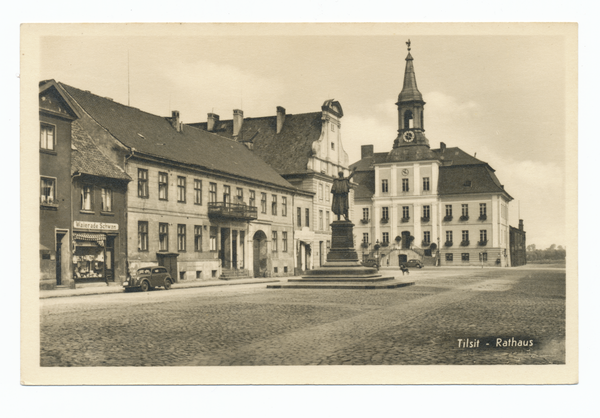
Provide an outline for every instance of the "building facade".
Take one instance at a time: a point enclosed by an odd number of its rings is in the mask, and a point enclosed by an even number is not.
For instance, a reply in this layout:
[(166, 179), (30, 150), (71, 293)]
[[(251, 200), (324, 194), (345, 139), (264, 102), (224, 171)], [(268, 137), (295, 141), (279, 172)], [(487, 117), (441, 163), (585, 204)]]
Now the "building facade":
[(523, 220), (519, 220), (519, 224), (518, 228), (510, 227), (510, 254), (511, 266), (517, 266), (526, 265), (527, 263), (526, 251), (527, 247), (526, 242), (526, 233), (524, 230)]
[(417, 87), (413, 61), (409, 48), (406, 64), (403, 87), (396, 104), (398, 113), (398, 132), (390, 152), (374, 154), (372, 145), (362, 146), (361, 159), (350, 167), (357, 169), (354, 216), (355, 231), (365, 257), (378, 257), (381, 265), (397, 266), (410, 259), (420, 259), (430, 265), (475, 265), (508, 266), (509, 230), (508, 206), (512, 198), (505, 190), (489, 164), (474, 157), (455, 147), (451, 148), (442, 143), (438, 149), (431, 149), (425, 134), (424, 100)]
[(292, 212), (294, 232), (293, 244), (295, 255), (294, 267), (296, 275), (324, 264), (331, 241), (331, 231), (330, 224), (335, 220), (331, 208), (332, 197), (331, 190), (333, 179), (340, 171), (348, 175), (348, 156), (343, 147), (341, 133), (341, 121), (343, 110), (339, 102), (334, 100), (326, 100), (321, 107), (321, 111), (301, 114), (286, 114), (286, 109), (278, 105), (275, 115), (255, 118), (245, 118), (241, 110), (233, 110), (233, 119), (221, 120), (218, 114), (209, 113), (207, 122), (191, 124), (192, 126), (223, 136), (243, 144), (269, 165), (292, 185), (297, 188)]

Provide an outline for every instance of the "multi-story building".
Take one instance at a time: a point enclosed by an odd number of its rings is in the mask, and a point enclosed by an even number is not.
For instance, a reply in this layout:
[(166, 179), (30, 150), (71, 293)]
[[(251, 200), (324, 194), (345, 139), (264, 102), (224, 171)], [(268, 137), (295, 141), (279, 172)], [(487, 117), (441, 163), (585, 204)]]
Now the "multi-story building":
[(412, 55), (408, 52), (403, 87), (396, 104), (398, 111), (398, 133), (390, 152), (374, 153), (372, 144), (363, 146), (360, 160), (350, 167), (358, 169), (353, 181), (359, 184), (355, 192), (355, 233), (361, 241), (364, 256), (380, 256), (382, 265), (397, 266), (408, 259), (417, 258), (425, 260), (428, 264), (457, 265), (479, 264), (506, 266), (510, 264), (507, 252), (509, 245), (508, 203), (513, 199), (505, 190), (488, 163), (469, 155), (460, 149), (447, 147), (442, 142), (439, 149), (431, 149), (425, 134), (424, 100), (417, 87)]
[(326, 100), (321, 107), (321, 112), (297, 114), (286, 114), (286, 109), (278, 105), (275, 116), (244, 118), (241, 110), (234, 110), (232, 120), (220, 120), (219, 114), (209, 113), (207, 122), (191, 124), (193, 126), (223, 136), (244, 144), (294, 186), (299, 190), (295, 197), (293, 212), (294, 222), (294, 246), (296, 275), (324, 264), (331, 240), (331, 231), (330, 224), (335, 220), (331, 208), (331, 188), (333, 181), (340, 171), (348, 175), (348, 156), (343, 148), (341, 134), (341, 120), (343, 112), (340, 102), (333, 100)]
[(511, 266), (519, 266), (527, 264), (526, 249), (526, 233), (524, 230), (523, 220), (519, 220), (518, 228), (510, 227), (510, 256)]
[[(161, 117), (61, 83), (56, 83), (63, 88), (73, 106), (81, 116), (77, 123), (103, 155), (131, 178), (123, 205), (126, 215), (128, 272), (147, 265), (158, 264), (167, 266), (175, 280), (207, 279), (212, 277), (291, 275), (294, 267), (293, 238), (293, 202), (297, 189), (241, 143), (183, 124), (175, 110), (170, 117)], [(98, 191), (104, 186), (97, 184)]]

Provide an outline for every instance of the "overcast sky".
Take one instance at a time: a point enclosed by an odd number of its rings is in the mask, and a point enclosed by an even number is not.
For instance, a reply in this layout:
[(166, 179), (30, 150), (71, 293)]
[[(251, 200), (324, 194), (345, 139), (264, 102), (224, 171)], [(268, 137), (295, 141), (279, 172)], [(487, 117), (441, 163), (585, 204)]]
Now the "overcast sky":
[(289, 31), (281, 29), (265, 35), (255, 27), (244, 31), (222, 28), (191, 31), (174, 28), (170, 34), (138, 27), (133, 34), (120, 34), (110, 30), (82, 31), (83, 35), (43, 37), (40, 47), (40, 79), (53, 79), (115, 100), (166, 117), (173, 110), (179, 110), (184, 123), (204, 122), (208, 112), (216, 112), (223, 119), (231, 119), (233, 109), (242, 108), (246, 117), (275, 115), (276, 107), (283, 106), (291, 114), (319, 111), (324, 100), (337, 99), (343, 107), (342, 140), (352, 163), (360, 159), (360, 145), (373, 144), (376, 152), (389, 152), (397, 133), (397, 109), (394, 104), (401, 89), (407, 51), (405, 42), (410, 38), (418, 87), (425, 101), (425, 132), (433, 149), (443, 142), (450, 147), (456, 146), (490, 164), (513, 199), (509, 223), (517, 227), (519, 215), (524, 220), (528, 243), (544, 249), (551, 244), (565, 245), (565, 204), (566, 88), (566, 45), (563, 36), (508, 33), (489, 35), (435, 35), (397, 24), (394, 31), (362, 27), (359, 36), (346, 29)]

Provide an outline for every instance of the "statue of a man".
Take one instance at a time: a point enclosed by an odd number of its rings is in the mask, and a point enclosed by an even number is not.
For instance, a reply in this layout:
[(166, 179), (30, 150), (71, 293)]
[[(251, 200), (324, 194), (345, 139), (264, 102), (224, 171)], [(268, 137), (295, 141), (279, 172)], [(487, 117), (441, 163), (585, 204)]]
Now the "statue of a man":
[(339, 178), (333, 180), (333, 184), (330, 192), (333, 194), (332, 209), (333, 213), (337, 215), (337, 220), (339, 221), (342, 214), (347, 222), (348, 220), (349, 199), (348, 195), (350, 191), (350, 180), (355, 173), (356, 167), (355, 167), (350, 175), (345, 179), (342, 171), (338, 172)]

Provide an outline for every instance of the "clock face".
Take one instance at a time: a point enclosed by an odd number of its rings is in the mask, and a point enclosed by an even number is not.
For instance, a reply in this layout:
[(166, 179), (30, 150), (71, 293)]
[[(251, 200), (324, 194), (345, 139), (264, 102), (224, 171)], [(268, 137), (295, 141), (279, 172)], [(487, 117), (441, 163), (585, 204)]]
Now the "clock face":
[(403, 169), (402, 172), (403, 175), (406, 176), (409, 174), (409, 170), (407, 169)]
[(411, 131), (406, 131), (405, 133), (404, 131), (403, 137), (404, 141), (408, 142), (412, 142), (413, 141), (415, 136), (413, 132)]

